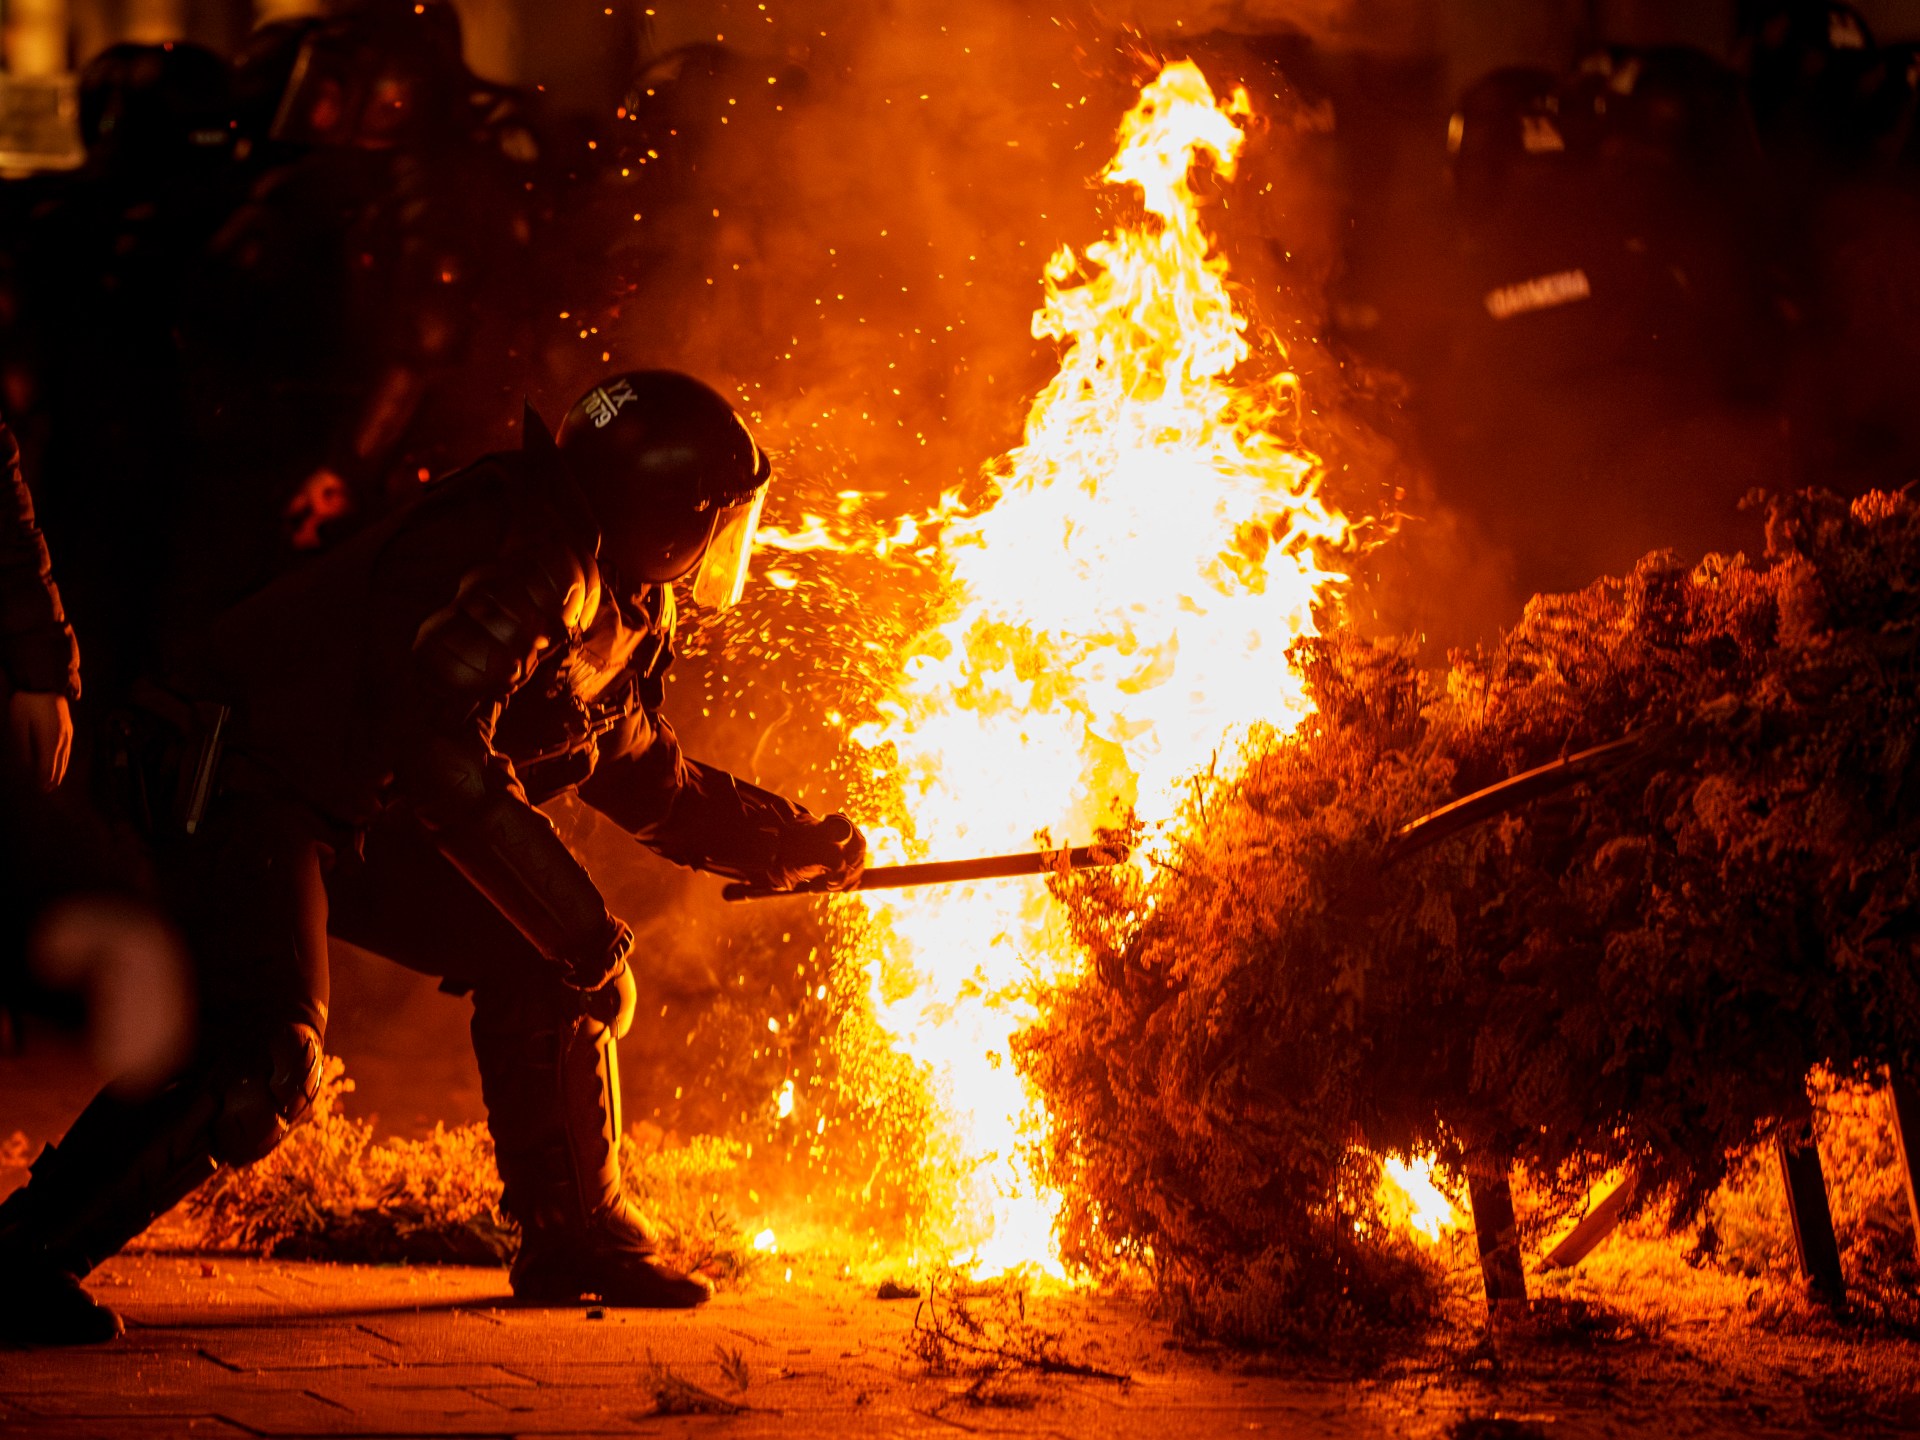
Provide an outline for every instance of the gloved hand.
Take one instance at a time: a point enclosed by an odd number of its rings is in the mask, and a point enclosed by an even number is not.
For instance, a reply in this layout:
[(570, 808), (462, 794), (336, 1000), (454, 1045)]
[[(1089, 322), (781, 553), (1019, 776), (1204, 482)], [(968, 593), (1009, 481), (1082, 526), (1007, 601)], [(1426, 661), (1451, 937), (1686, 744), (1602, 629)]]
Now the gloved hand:
[(590, 993), (597, 992), (614, 979), (626, 963), (634, 938), (630, 927), (616, 918), (608, 917), (608, 929), (600, 939), (580, 953), (565, 957), (565, 980), (575, 988)]
[(586, 997), (586, 1014), (608, 1027), (616, 1040), (623, 1038), (629, 1031), (637, 1009), (637, 985), (630, 966), (624, 959), (614, 975)]
[(813, 893), (852, 890), (864, 872), (867, 845), (863, 833), (843, 814), (836, 813), (821, 819), (809, 815), (801, 817), (781, 837), (778, 847), (778, 872), (772, 879), (776, 888)]

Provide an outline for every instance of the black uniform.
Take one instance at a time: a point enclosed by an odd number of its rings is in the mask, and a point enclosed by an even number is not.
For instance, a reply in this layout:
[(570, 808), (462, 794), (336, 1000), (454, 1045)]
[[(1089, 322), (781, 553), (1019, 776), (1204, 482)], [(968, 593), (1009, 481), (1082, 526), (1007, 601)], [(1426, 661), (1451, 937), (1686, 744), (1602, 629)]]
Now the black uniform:
[[(203, 1045), (193, 1071), (158, 1095), (132, 1102), (104, 1093), (35, 1168), (35, 1181), (0, 1210), (0, 1248), (32, 1246), (39, 1261), (80, 1277), (224, 1163), (245, 1164), (269, 1152), (312, 1104), (327, 1018), (327, 932), (472, 990), (474, 1039), (509, 1208), (524, 1228), (514, 1287), (524, 1298), (576, 1298), (613, 1253), (642, 1260), (651, 1248), (620, 1194), (614, 1037), (602, 1009), (632, 940), (534, 802), (570, 788), (668, 860), (760, 883), (785, 885), (807, 869), (801, 838), (821, 825), (800, 808), (685, 757), (658, 706), (673, 636), (671, 591), (652, 585), (615, 597), (602, 585), (597, 524), (555, 449), (535, 444), (526, 452), (495, 455), (432, 487), (407, 507), (241, 605), (210, 629), (190, 662), (144, 699), (152, 716), (130, 771), (150, 778), (136, 798), (158, 828), (193, 827), (161, 848), (166, 884), (201, 969)], [(695, 1303), (697, 1295), (672, 1291), (643, 1303)], [(218, 735), (218, 766), (202, 764)]]
[(535, 278), (526, 267), (542, 153), (515, 97), (468, 74), (460, 59), (459, 27), (450, 8), (381, 2), (264, 41), (245, 69), (243, 121), (252, 188), (213, 237), (181, 323), (197, 464), (187, 607), (207, 615), (238, 600), (417, 491), (420, 481), (510, 430), (506, 401), (520, 393)]

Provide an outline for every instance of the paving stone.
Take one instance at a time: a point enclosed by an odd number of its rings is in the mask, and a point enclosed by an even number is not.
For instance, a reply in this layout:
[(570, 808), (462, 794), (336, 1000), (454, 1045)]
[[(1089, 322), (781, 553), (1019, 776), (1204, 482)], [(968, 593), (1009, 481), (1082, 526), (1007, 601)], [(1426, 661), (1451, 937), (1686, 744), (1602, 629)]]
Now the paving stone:
[(396, 1364), (397, 1348), (349, 1327), (315, 1333), (296, 1328), (282, 1330), (266, 1326), (252, 1331), (191, 1332), (202, 1353), (214, 1362), (235, 1373), (287, 1371), (327, 1371), (339, 1369), (387, 1369)]
[[(1790, 1435), (1905, 1436), (1917, 1430), (1899, 1395), (1833, 1418), (1804, 1401), (1813, 1378), (1912, 1364), (1920, 1348), (1903, 1339), (1852, 1340), (1880, 1357), (1820, 1341), (1756, 1340), (1765, 1368), (1799, 1380), (1755, 1386), (1680, 1345), (1641, 1350), (1639, 1360), (1576, 1371), (1556, 1352), (1507, 1368), (1497, 1382), (1411, 1361), (1387, 1378), (1237, 1371), (1229, 1361), (1164, 1348), (1164, 1331), (1124, 1302), (1041, 1302), (1047, 1328), (1070, 1331), (1073, 1348), (1134, 1377), (1128, 1386), (1078, 1377), (1003, 1376), (982, 1404), (966, 1377), (929, 1376), (909, 1353), (914, 1306), (882, 1303), (845, 1287), (784, 1287), (721, 1298), (694, 1314), (516, 1308), (504, 1303), (500, 1274), (294, 1265), (147, 1255), (118, 1260), (106, 1272), (111, 1299), (137, 1321), (123, 1344), (80, 1351), (0, 1352), (0, 1436), (55, 1440), (189, 1440), (193, 1437), (340, 1440), (645, 1435), (836, 1440), (971, 1433), (1085, 1440), (1200, 1440), (1253, 1433), (1290, 1440), (1442, 1440), (1462, 1417), (1504, 1417), (1564, 1440), (1642, 1433), (1727, 1440)], [(729, 1414), (659, 1414), (663, 1371), (745, 1411)], [(748, 1364), (749, 1387), (734, 1392), (720, 1361), (735, 1353)], [(1857, 1402), (1834, 1389), (1829, 1410)], [(1619, 1424), (1623, 1409), (1644, 1423)]]
[(495, 1388), (510, 1390), (533, 1388), (534, 1382), (500, 1366), (474, 1364), (461, 1360), (443, 1362), (415, 1360), (407, 1362), (391, 1370), (365, 1377), (365, 1386), (372, 1391), (411, 1389), (472, 1389)]
[[(389, 1386), (376, 1388), (369, 1384), (342, 1377), (314, 1381), (306, 1393), (363, 1417), (378, 1416), (383, 1424), (414, 1415), (429, 1415), (451, 1420), (465, 1417), (484, 1427), (505, 1408), (479, 1392), (455, 1386)], [(515, 1394), (538, 1396), (537, 1387), (524, 1386)]]
[(113, 1417), (218, 1417), (254, 1429), (258, 1419), (270, 1419), (277, 1433), (289, 1428), (302, 1433), (306, 1427), (316, 1427), (316, 1433), (338, 1433), (331, 1414), (344, 1413), (324, 1399), (293, 1389), (270, 1389), (238, 1383), (199, 1385), (183, 1391), (154, 1386), (136, 1391), (96, 1390), (42, 1392), (23, 1401), (27, 1414), (33, 1417), (98, 1418)]
[(151, 1386), (184, 1390), (197, 1386), (222, 1384), (232, 1378), (229, 1372), (203, 1355), (186, 1350), (163, 1353), (121, 1350), (117, 1347), (101, 1347), (82, 1350), (0, 1351), (0, 1399), (29, 1405), (35, 1395), (104, 1390), (137, 1395)]
[(145, 1417), (112, 1419), (76, 1418), (35, 1419), (30, 1427), (6, 1430), (6, 1435), (31, 1435), (36, 1440), (232, 1440), (252, 1436), (253, 1432), (216, 1417)]

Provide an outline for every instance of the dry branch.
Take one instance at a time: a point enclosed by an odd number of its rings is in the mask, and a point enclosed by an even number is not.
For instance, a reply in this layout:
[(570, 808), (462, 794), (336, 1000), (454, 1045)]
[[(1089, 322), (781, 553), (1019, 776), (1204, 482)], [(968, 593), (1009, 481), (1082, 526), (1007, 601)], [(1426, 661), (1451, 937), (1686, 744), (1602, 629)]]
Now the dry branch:
[[(1167, 1297), (1201, 1328), (1229, 1337), (1310, 1339), (1423, 1311), (1427, 1266), (1381, 1222), (1371, 1151), (1433, 1150), (1458, 1170), (1474, 1151), (1513, 1155), (1570, 1205), (1607, 1169), (1632, 1167), (1642, 1180), (1637, 1205), (1663, 1196), (1689, 1216), (1824, 1063), (1844, 1078), (1912, 1071), (1920, 1055), (1920, 505), (1908, 496), (1796, 496), (1773, 503), (1765, 562), (1714, 556), (1691, 568), (1664, 554), (1574, 595), (1537, 597), (1500, 643), (1430, 673), (1406, 650), (1333, 634), (1295, 652), (1319, 708), (1295, 738), (1255, 745), (1237, 776), (1196, 784), (1184, 837), (1149, 889), (1130, 871), (1055, 880), (1092, 962), (1080, 980), (1051, 995), (1019, 1051), (1057, 1120), (1045, 1160), (1064, 1193), (1070, 1250), (1085, 1263), (1151, 1262)], [(1398, 829), (1460, 797), (1618, 737), (1651, 732), (1663, 740), (1622, 770), (1592, 774), (1383, 868)]]

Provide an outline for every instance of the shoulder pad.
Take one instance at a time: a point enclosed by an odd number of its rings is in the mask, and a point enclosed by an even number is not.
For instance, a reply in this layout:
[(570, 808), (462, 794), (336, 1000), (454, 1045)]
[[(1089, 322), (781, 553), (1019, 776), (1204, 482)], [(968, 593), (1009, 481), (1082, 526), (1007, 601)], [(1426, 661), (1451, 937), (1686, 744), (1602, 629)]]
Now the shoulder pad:
[(512, 556), (530, 599), (543, 614), (558, 615), (567, 633), (576, 634), (591, 623), (600, 602), (601, 585), (596, 558), (590, 553), (582, 553), (560, 536), (548, 535), (540, 538)]
[(526, 681), (548, 651), (571, 641), (599, 603), (598, 575), (591, 556), (581, 557), (557, 537), (538, 537), (468, 574), (453, 602), (420, 627), (414, 652), (434, 686), (465, 703), (502, 701)]

